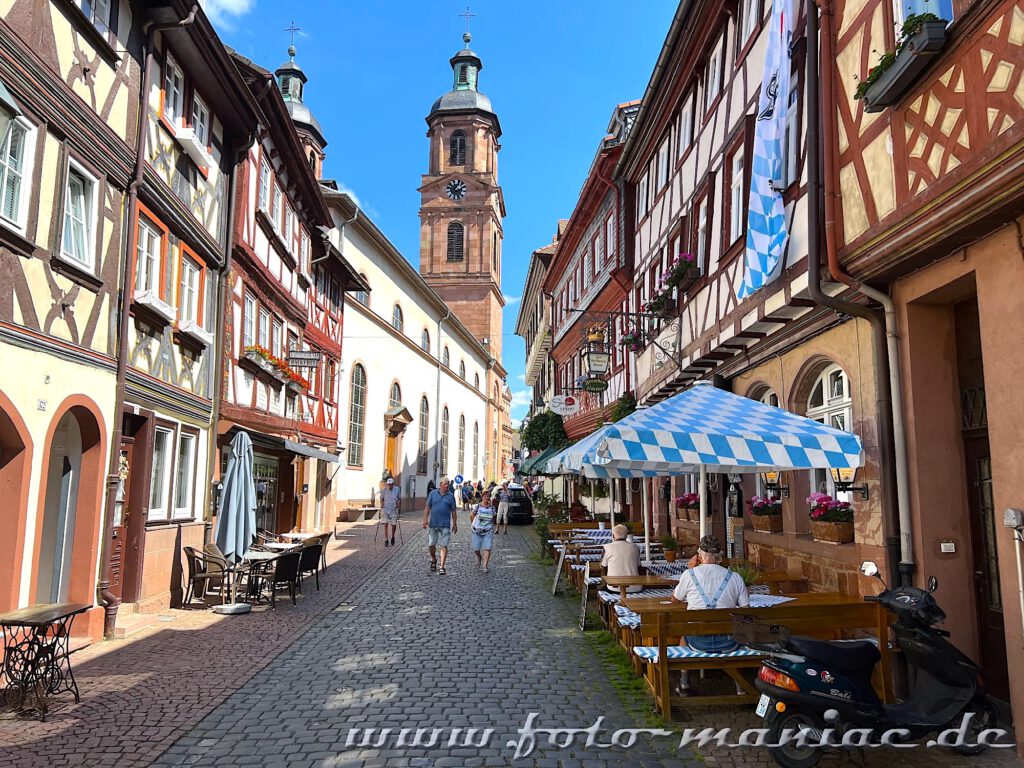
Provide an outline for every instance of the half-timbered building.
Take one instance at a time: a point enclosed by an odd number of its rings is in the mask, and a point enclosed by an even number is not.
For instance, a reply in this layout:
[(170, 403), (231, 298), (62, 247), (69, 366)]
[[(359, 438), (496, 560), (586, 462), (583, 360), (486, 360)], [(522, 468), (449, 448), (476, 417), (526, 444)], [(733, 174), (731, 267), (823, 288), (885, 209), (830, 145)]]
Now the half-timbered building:
[[(318, 529), (333, 516), (334, 505), (329, 480), (337, 463), (339, 380), (344, 293), (360, 281), (325, 237), (333, 223), (317, 177), (325, 149), (313, 116), (295, 109), (303, 103), (304, 74), (294, 59), (294, 47), (289, 60), (273, 74), (236, 53), (232, 56), (263, 114), (257, 141), (250, 148), (238, 172), (234, 245), (224, 318), (224, 371), (218, 429), (223, 462), (234, 433), (243, 428), (253, 441), (258, 528), (278, 532), (299, 528)], [(304, 147), (297, 132), (299, 120), (316, 139), (310, 147)]]
[(251, 144), (257, 128), (254, 100), (203, 11), (193, 6), (174, 0), (151, 10), (153, 49), (147, 59), (143, 156), (145, 164), (138, 189), (138, 204), (129, 213), (130, 321), (125, 342), (127, 359), (122, 451), (129, 469), (123, 512), (115, 522), (122, 543), (118, 567), (123, 574), (122, 601), (138, 611), (162, 608), (181, 597), (182, 546), (203, 547), (207, 504), (212, 501), (208, 467), (216, 436), (211, 424), (218, 378), (215, 342), (220, 324), (219, 300), (232, 232), (229, 221), (235, 166)]
[[(141, 17), (135, 4), (123, 0), (97, 5), (73, 2), (7, 3), (0, 24), (0, 278), (0, 511), (0, 612), (33, 603), (68, 602), (95, 605), (101, 553), (104, 547), (102, 514), (115, 403), (116, 327), (125, 227), (124, 207), (132, 173), (141, 78)], [(103, 626), (103, 609), (94, 607), (75, 623), (75, 632), (97, 637)]]
[[(945, 611), (959, 620), (949, 625), (953, 641), (981, 663), (993, 695), (1012, 702), (1018, 745), (1024, 741), (1024, 665), (1020, 571), (1019, 513), (1004, 526), (1005, 511), (1024, 508), (1024, 462), (1020, 448), (1024, 417), (1019, 392), (1024, 369), (1019, 330), (1024, 317), (1024, 109), (1024, 4), (1018, 1), (901, 3), (885, 0), (825, 2), (822, 16), (823, 104), (835, 106), (824, 110), (825, 171), (826, 221), (827, 248), (833, 280), (879, 287), (890, 299), (889, 326), (903, 403), (895, 428), (904, 434), (910, 471), (907, 480), (913, 579), (919, 585), (936, 575)], [(888, 70), (867, 79), (881, 51), (896, 51), (900, 36), (909, 40)], [(935, 15), (921, 24), (920, 13)]]
[(525, 383), (530, 389), (531, 398), (524, 421), (544, 409), (554, 394), (554, 367), (550, 356), (552, 335), (551, 315), (552, 303), (550, 295), (545, 291), (544, 286), (551, 260), (557, 248), (559, 238), (568, 220), (560, 220), (550, 243), (532, 252), (516, 322), (515, 333), (523, 339), (526, 351)]
[[(801, 7), (794, 23), (791, 94), (788, 102), (782, 178), (789, 242), (780, 276), (744, 301), (736, 298), (743, 274), (753, 133), (767, 45), (770, 3), (753, 0), (732, 4), (708, 0), (680, 3), (616, 172), (627, 188), (627, 250), (636, 266), (630, 305), (644, 334), (644, 348), (637, 354), (636, 388), (639, 402), (656, 402), (704, 378), (739, 393), (855, 432), (863, 438), (867, 463), (859, 476), (869, 488), (868, 499), (850, 499), (855, 505), (855, 542), (838, 546), (812, 540), (806, 498), (811, 491), (835, 491), (828, 471), (782, 473), (784, 531), (770, 534), (743, 527), (744, 498), (765, 493), (758, 478), (711, 475), (712, 527), (735, 552), (745, 550), (752, 561), (806, 576), (817, 589), (858, 592), (857, 566), (864, 558), (882, 561), (884, 540), (880, 499), (876, 392), (870, 330), (866, 321), (842, 316), (818, 306), (808, 295), (807, 156), (805, 136), (806, 58), (805, 12)], [(693, 476), (647, 483), (656, 530), (673, 531), (682, 543), (696, 543), (698, 523), (678, 519), (670, 499), (697, 486)], [(662, 280), (677, 257), (693, 261), (676, 288)]]

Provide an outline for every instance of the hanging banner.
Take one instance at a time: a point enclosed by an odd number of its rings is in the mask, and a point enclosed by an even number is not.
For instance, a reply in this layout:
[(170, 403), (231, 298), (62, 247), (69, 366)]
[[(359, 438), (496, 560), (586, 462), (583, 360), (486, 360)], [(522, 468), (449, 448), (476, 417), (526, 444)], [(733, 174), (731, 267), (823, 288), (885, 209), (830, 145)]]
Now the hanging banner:
[(748, 297), (779, 276), (789, 235), (782, 196), (785, 157), (783, 145), (790, 94), (791, 66), (792, 20), (789, 0), (777, 0), (773, 4), (766, 58), (756, 120), (754, 137), (743, 279), (737, 288), (737, 297), (741, 299)]

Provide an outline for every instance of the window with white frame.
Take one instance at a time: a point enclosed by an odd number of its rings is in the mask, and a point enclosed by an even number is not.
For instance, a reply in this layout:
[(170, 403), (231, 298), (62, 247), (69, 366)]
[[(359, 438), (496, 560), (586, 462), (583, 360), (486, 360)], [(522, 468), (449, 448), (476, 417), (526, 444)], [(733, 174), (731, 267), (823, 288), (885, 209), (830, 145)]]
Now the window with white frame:
[(743, 0), (741, 14), (739, 47), (744, 47), (757, 27), (760, 21), (760, 4), (759, 0)]
[(167, 520), (168, 514), (170, 473), (174, 438), (174, 430), (158, 424), (155, 430), (153, 447), (148, 515), (148, 520)]
[(603, 234), (599, 228), (593, 242), (593, 261), (595, 277), (601, 269), (604, 261), (603, 249)]
[(181, 69), (172, 57), (168, 55), (165, 63), (164, 76), (163, 111), (163, 115), (174, 127), (181, 126), (184, 116), (185, 98), (184, 94), (185, 88), (185, 80)]
[(283, 195), (275, 182), (272, 186), (272, 206), (271, 219), (273, 227), (275, 231), (280, 231), (282, 215), (282, 201)]
[(715, 45), (710, 54), (707, 67), (705, 82), (705, 111), (709, 110), (721, 91), (722, 83), (722, 47), (720, 43)]
[(180, 289), (179, 300), (179, 317), (181, 321), (191, 321), (200, 324), (200, 306), (199, 302), (200, 282), (202, 271), (200, 265), (188, 256), (183, 256), (181, 264)]
[(691, 145), (693, 141), (694, 123), (694, 100), (692, 92), (686, 96), (680, 111), (680, 115), (677, 144), (677, 156), (681, 157)]
[(648, 196), (648, 175), (646, 174), (641, 178), (637, 188), (637, 212), (638, 218), (642, 218), (647, 214), (649, 201)]
[(300, 229), (300, 270), (307, 270), (310, 263), (310, 249), (311, 251), (310, 238), (304, 229)]
[(348, 466), (362, 466), (363, 458), (363, 438), (365, 415), (365, 403), (367, 383), (365, 370), (361, 364), (356, 364), (353, 369), (350, 384), (350, 406), (347, 460)]
[(799, 159), (800, 153), (799, 110), (800, 84), (795, 72), (791, 77), (791, 86), (788, 101), (784, 134), (784, 176), (783, 183), (787, 186), (799, 181)]
[(271, 172), (270, 167), (266, 160), (263, 160), (261, 164), (259, 183), (258, 208), (265, 212), (269, 211), (271, 188)]
[(179, 436), (175, 469), (174, 502), (173, 517), (177, 519), (190, 518), (194, 516), (192, 511), (195, 474), (195, 461), (197, 442), (197, 434), (182, 431)]
[(657, 156), (657, 185), (656, 189), (660, 191), (667, 184), (669, 176), (670, 152), (670, 133), (667, 133), (659, 148)]
[(270, 349), (270, 313), (262, 308), (259, 313), (259, 329), (258, 331), (259, 345), (265, 349)]
[(743, 148), (741, 145), (732, 156), (730, 163), (730, 215), (728, 244), (732, 244), (741, 236), (745, 229), (744, 210), (744, 167)]
[(209, 147), (211, 143), (210, 139), (211, 133), (211, 119), (209, 109), (198, 94), (193, 94), (192, 117), (192, 127), (196, 137), (203, 147)]
[(615, 215), (613, 211), (609, 216), (605, 224), (605, 237), (604, 239), (606, 244), (605, 255), (607, 262), (614, 264), (616, 251)]
[(271, 349), (273, 356), (282, 357), (283, 352), (282, 347), (282, 343), (284, 331), (283, 323), (276, 318), (274, 318), (272, 328)]
[(116, 15), (117, 6), (116, 2), (112, 5), (112, 0), (75, 0), (75, 4), (79, 7), (88, 20), (100, 31), (104, 33), (110, 30), (111, 24), (115, 19), (112, 15), (112, 11)]
[(243, 324), (243, 347), (254, 346), (256, 339), (256, 299), (252, 296), (247, 294), (244, 299)]
[(284, 216), (283, 231), (282, 233), (289, 251), (292, 249), (293, 223), (294, 220), (293, 213), (291, 206), (286, 203), (284, 205)]
[(90, 271), (95, 269), (95, 237), (96, 227), (97, 181), (73, 160), (69, 165), (65, 190), (63, 229), (60, 255), (65, 258)]
[(35, 131), (33, 126), (25, 119), (16, 119), (11, 122), (3, 144), (0, 148), (0, 215), (4, 222), (23, 234), (25, 230), (28, 206), (28, 195), (31, 185), (31, 177)]
[(704, 261), (708, 251), (709, 211), (709, 199), (706, 195), (700, 202), (697, 209), (696, 232), (696, 261), (698, 268), (703, 269)]
[(145, 217), (140, 215), (138, 225), (136, 278), (135, 283), (135, 291), (151, 291), (155, 296), (158, 292), (161, 268), (162, 246), (162, 232), (158, 227)]
[(421, 349), (426, 352), (430, 352), (430, 337), (428, 329), (424, 328), (421, 334)]
[(417, 462), (417, 474), (427, 475), (428, 463), (429, 414), (429, 405), (425, 396), (421, 398), (419, 417)]
[[(806, 417), (840, 430), (847, 431), (852, 430), (852, 393), (848, 376), (840, 366), (834, 364), (828, 366), (819, 374), (811, 388), (807, 403)], [(834, 489), (828, 469), (811, 470), (811, 491), (830, 493)], [(850, 500), (848, 493), (833, 495), (842, 500)]]

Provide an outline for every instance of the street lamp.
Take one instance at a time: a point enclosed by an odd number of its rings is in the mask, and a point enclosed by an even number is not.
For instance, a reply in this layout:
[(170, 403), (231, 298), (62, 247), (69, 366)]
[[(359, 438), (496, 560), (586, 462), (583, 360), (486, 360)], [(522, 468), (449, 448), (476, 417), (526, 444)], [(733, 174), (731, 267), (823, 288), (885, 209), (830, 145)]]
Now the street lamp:
[(869, 494), (867, 482), (859, 485), (854, 485), (857, 478), (858, 468), (830, 468), (830, 472), (836, 492), (846, 492), (859, 493), (865, 501), (868, 499)]
[(780, 485), (780, 472), (777, 470), (768, 470), (760, 473), (763, 485), (765, 490), (769, 495), (778, 494), (783, 497), (789, 498), (789, 485)]
[(605, 334), (602, 328), (595, 326), (588, 331), (587, 342), (583, 357), (588, 378), (599, 378), (608, 374), (610, 363), (610, 354), (605, 343)]
[(4, 84), (0, 81), (0, 146), (6, 144), (9, 129), (10, 129), (12, 122), (23, 114), (15, 101), (13, 96)]

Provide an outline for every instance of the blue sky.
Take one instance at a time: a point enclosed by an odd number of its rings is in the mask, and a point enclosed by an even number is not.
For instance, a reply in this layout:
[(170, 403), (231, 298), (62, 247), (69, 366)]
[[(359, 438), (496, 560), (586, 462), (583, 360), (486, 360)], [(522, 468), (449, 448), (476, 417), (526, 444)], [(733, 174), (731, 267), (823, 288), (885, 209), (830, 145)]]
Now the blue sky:
[[(513, 331), (531, 251), (550, 242), (558, 219), (569, 217), (615, 104), (642, 97), (675, 9), (674, 0), (642, 0), (627, 5), (609, 0), (477, 0), (472, 7), (472, 47), (483, 60), (479, 89), (490, 97), (503, 127), (498, 171), (506, 202), (502, 287), (508, 300), (504, 320), (503, 358), (514, 399), (513, 418), (523, 417), (529, 397), (523, 378), (525, 352), (522, 340)], [(325, 175), (348, 188), (413, 265), (418, 265), (418, 186), (427, 161), (426, 115), (433, 100), (452, 87), (449, 59), (462, 45), (466, 0), (407, 0), (356, 2), (337, 0), (206, 0), (206, 8), (225, 42), (270, 70), (287, 59), (289, 35), (283, 31), (292, 21), (303, 30), (296, 35), (297, 59), (309, 78), (305, 99), (322, 125), (328, 142)]]

